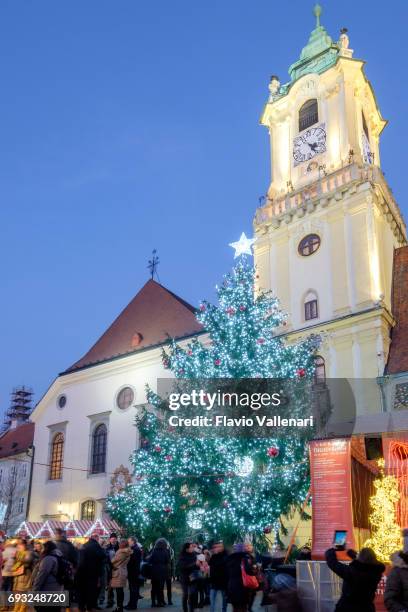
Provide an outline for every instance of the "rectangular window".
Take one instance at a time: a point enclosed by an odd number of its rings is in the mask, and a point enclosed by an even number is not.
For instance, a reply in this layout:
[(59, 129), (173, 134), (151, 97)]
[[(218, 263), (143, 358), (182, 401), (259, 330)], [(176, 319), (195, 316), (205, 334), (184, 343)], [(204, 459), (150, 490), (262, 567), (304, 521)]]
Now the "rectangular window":
[(25, 461), (22, 466), (22, 478), (26, 478), (27, 474), (27, 464)]
[(20, 497), (18, 501), (18, 505), (17, 510), (18, 514), (19, 514), (23, 513), (24, 509), (24, 503), (25, 499), (24, 497)]
[(304, 306), (305, 310), (305, 321), (313, 319), (318, 318), (318, 308), (317, 299), (306, 302)]

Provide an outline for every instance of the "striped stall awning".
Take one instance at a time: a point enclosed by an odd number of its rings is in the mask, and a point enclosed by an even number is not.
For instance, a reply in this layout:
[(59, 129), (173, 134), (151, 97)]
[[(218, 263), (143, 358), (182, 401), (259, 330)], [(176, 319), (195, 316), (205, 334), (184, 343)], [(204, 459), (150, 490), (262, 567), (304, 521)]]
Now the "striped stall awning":
[(20, 537), (26, 537), (42, 539), (46, 539), (55, 537), (56, 528), (61, 528), (65, 530), (68, 538), (86, 538), (96, 533), (102, 537), (108, 537), (111, 532), (120, 532), (121, 530), (118, 524), (113, 520), (106, 518), (101, 518), (93, 521), (89, 520), (77, 520), (67, 521), (49, 520), (42, 522), (36, 522), (24, 521), (16, 531), (16, 535)]

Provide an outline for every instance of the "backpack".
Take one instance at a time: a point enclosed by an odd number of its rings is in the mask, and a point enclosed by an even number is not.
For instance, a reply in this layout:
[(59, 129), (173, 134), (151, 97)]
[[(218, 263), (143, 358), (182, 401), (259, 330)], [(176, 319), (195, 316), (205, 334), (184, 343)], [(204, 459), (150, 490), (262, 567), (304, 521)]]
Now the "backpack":
[(57, 559), (58, 568), (57, 569), (56, 579), (59, 584), (64, 586), (64, 589), (69, 590), (73, 588), (74, 582), (74, 578), (73, 567), (71, 563), (66, 559), (62, 556), (58, 556)]

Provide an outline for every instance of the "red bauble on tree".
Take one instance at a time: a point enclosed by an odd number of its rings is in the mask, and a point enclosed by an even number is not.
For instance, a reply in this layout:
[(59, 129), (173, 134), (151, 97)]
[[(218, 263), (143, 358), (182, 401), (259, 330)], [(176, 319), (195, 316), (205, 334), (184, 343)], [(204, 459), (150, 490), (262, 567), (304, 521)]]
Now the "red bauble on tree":
[(235, 314), (235, 309), (232, 307), (228, 307), (225, 312), (229, 315), (231, 315), (231, 316)]
[(170, 512), (172, 511), (170, 507), (165, 507), (164, 510), (164, 512), (168, 513), (172, 513)]
[(216, 366), (220, 366), (221, 364), (221, 359), (218, 358), (214, 360), (214, 365)]
[(168, 461), (172, 461), (173, 458), (172, 455), (169, 454), (165, 456), (165, 460)]
[(265, 339), (261, 337), (257, 339), (257, 343), (261, 345), (265, 343)]
[(246, 310), (246, 306), (244, 305), (240, 305), (239, 310), (242, 312)]
[(303, 368), (299, 368), (297, 371), (297, 376), (301, 378), (305, 376), (306, 374), (306, 370)]
[(270, 534), (272, 530), (273, 529), (269, 526), (265, 527), (263, 530), (264, 534)]
[(206, 310), (206, 306), (205, 304), (201, 304), (200, 307), (199, 306), (201, 312), (204, 312)]
[(270, 457), (274, 458), (278, 456), (279, 454), (279, 449), (276, 447), (271, 447), (267, 449), (267, 455)]
[(162, 448), (158, 445), (154, 447), (154, 450), (159, 453), (161, 452)]

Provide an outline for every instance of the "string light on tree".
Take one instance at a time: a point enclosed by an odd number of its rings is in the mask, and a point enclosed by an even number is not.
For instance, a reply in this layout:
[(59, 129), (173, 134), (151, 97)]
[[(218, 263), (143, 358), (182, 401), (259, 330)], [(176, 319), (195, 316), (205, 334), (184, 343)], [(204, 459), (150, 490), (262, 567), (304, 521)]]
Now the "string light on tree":
[(187, 516), (187, 523), (191, 529), (196, 530), (198, 530), (202, 528), (203, 524), (203, 519), (205, 512), (203, 509), (196, 509), (188, 511)]
[(235, 471), (238, 476), (245, 477), (249, 476), (253, 472), (254, 466), (254, 461), (249, 457), (238, 458), (235, 459)]

